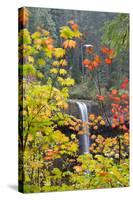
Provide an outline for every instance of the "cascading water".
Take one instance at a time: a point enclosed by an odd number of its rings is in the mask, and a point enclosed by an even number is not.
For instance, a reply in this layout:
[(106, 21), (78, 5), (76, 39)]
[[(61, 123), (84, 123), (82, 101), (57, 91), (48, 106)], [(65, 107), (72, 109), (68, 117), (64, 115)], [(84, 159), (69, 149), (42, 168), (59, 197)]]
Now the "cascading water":
[[(90, 153), (89, 152), (90, 143), (89, 138), (89, 129), (87, 124), (84, 126), (83, 127), (84, 134), (82, 136), (81, 134), (79, 140), (81, 153), (82, 154)], [(86, 104), (82, 102), (76, 102), (78, 106), (81, 116), (82, 123), (83, 122), (88, 122), (88, 112)]]

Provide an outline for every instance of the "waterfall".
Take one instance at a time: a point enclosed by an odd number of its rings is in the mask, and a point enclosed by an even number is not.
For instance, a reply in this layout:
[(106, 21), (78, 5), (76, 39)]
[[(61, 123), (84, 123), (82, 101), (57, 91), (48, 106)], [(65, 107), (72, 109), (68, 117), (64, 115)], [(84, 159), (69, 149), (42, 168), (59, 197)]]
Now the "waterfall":
[[(89, 153), (89, 148), (90, 144), (89, 137), (89, 130), (88, 125), (85, 125), (83, 128), (83, 132), (84, 130), (85, 134), (79, 136), (79, 140), (81, 152), (81, 154)], [(81, 116), (82, 123), (83, 122), (88, 122), (88, 112), (86, 104), (82, 102), (76, 102), (78, 106)]]

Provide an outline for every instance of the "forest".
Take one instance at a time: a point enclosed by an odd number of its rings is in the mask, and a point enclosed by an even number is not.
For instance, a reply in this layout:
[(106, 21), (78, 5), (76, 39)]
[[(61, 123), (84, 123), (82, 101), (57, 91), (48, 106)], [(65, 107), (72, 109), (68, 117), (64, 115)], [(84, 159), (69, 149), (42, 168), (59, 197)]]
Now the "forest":
[(86, 11), (28, 7), (19, 9), (19, 28), (18, 35), (19, 45), (18, 49), (19, 53), (19, 132), (18, 136), (19, 150), (19, 191), (24, 193), (79, 190), (121, 187), (129, 187), (129, 14), (125, 13), (117, 13)]

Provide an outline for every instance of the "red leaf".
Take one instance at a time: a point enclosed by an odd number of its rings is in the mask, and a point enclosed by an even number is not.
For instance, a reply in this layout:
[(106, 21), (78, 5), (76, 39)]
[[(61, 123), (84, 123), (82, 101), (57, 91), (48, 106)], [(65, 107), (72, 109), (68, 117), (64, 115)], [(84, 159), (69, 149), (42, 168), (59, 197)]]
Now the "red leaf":
[(111, 59), (107, 57), (106, 59), (105, 57), (105, 63), (109, 65), (112, 64), (112, 59)]

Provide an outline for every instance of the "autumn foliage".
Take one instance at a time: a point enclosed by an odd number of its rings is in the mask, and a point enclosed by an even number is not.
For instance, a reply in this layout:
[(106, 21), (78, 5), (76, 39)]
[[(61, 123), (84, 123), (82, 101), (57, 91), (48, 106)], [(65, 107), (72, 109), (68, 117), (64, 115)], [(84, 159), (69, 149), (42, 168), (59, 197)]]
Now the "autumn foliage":
[[(25, 27), (29, 19), (29, 13), (27, 9), (23, 9), (20, 13), (19, 19), (23, 26), (19, 31), (19, 116), (20, 120), (19, 129), (19, 183), (20, 191), (25, 192), (61, 191), (69, 190), (119, 187), (128, 186), (129, 172), (128, 156), (129, 152), (129, 109), (128, 78), (122, 81), (119, 88), (113, 88), (108, 92), (106, 96), (102, 94), (100, 82), (96, 79), (99, 69), (102, 68), (103, 64), (107, 67), (111, 67), (115, 54), (114, 50), (106, 47), (101, 48), (102, 56), (98, 55), (93, 48), (87, 50), (87, 57), (82, 61), (85, 68), (89, 72), (88, 77), (97, 84), (97, 92), (95, 99), (104, 113), (97, 115), (90, 113), (88, 117), (88, 122), (84, 123), (80, 120), (65, 113), (68, 108), (68, 103), (70, 88), (75, 84), (75, 80), (71, 76), (69, 69), (69, 64), (68, 56), (75, 48), (79, 48), (78, 43), (82, 38), (79, 25), (73, 20), (68, 21), (67, 25), (60, 27), (59, 37), (61, 41), (60, 45), (55, 45), (55, 42), (49, 31), (39, 28), (36, 32), (32, 33)], [(79, 136), (84, 134), (82, 127), (87, 125), (92, 132), (87, 136), (91, 139), (90, 154), (80, 155), (79, 148)], [(99, 132), (107, 126), (109, 121), (111, 129), (114, 135), (113, 137), (105, 137)], [(111, 116), (109, 120), (107, 114), (103, 108), (107, 98), (111, 101), (110, 106)], [(67, 127), (67, 135), (64, 131), (63, 127)]]

